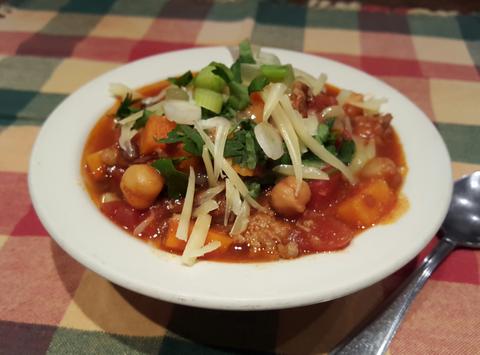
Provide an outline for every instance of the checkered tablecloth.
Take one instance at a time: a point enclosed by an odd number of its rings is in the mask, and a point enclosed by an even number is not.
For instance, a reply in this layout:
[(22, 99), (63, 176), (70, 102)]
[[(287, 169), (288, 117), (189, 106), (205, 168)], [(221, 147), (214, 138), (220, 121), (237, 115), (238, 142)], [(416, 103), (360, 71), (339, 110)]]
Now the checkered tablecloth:
[[(117, 286), (83, 267), (66, 254), (48, 235), (34, 213), (27, 186), (28, 162), (32, 145), (45, 118), (69, 93), (104, 72), (141, 57), (187, 47), (236, 44), (246, 37), (258, 44), (313, 53), (357, 67), (385, 81), (405, 94), (432, 119), (446, 142), (453, 160), (454, 177), (480, 169), (480, 16), (405, 8), (391, 9), (355, 4), (328, 5), (326, 1), (172, 0), (142, 1), (120, 0), (19, 0), (0, 7), (0, 181), (0, 354), (158, 353), (215, 354), (246, 352), (304, 354), (327, 352), (357, 324), (366, 317), (414, 266), (415, 262), (381, 282), (347, 297), (313, 306), (277, 311), (255, 312), (222, 312), (179, 306), (146, 297)], [(480, 354), (480, 252), (458, 250), (437, 270), (417, 299), (388, 351), (392, 354)]]

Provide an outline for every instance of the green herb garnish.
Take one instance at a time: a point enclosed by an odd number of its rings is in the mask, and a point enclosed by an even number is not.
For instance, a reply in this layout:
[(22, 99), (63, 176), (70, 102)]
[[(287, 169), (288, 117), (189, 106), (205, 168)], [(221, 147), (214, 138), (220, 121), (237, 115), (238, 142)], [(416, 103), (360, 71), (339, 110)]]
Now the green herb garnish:
[(153, 162), (151, 166), (158, 170), (164, 178), (167, 189), (167, 193), (170, 198), (176, 198), (180, 197), (184, 195), (186, 191), (188, 183), (188, 175), (176, 169), (174, 163), (175, 159), (168, 159), (159, 159)]
[(353, 140), (344, 140), (338, 150), (338, 158), (343, 162), (348, 165), (352, 160), (355, 153), (356, 148), (355, 144)]
[(135, 122), (132, 128), (137, 130), (144, 127), (146, 124), (149, 118), (153, 113), (152, 111), (149, 111), (145, 109), (143, 112), (142, 116), (138, 119)]
[(262, 91), (266, 85), (267, 86), (270, 82), (269, 80), (266, 76), (262, 75), (258, 76), (252, 80), (248, 87), (248, 93), (250, 94), (254, 92)]
[(136, 101), (132, 99), (132, 95), (131, 93), (127, 93), (125, 97), (122, 101), (116, 113), (116, 117), (122, 119), (127, 117), (134, 113), (139, 111), (141, 109), (132, 106), (135, 102)]
[(192, 81), (193, 77), (193, 75), (191, 71), (190, 70), (178, 77), (172, 77), (168, 78), (168, 81), (172, 82), (171, 83), (176, 85), (180, 87), (182, 86), (186, 86)]
[(195, 156), (201, 156), (203, 148), (204, 142), (198, 132), (193, 128), (187, 125), (183, 125), (179, 124), (173, 130), (169, 132), (167, 138), (161, 139), (157, 141), (160, 143), (183, 143), (184, 145), (183, 149), (187, 152)]
[(261, 191), (261, 187), (260, 183), (256, 181), (251, 181), (253, 182), (247, 182), (247, 185), (248, 191), (251, 197), (255, 199), (259, 196)]
[(253, 130), (255, 124), (250, 121), (242, 121), (238, 130), (234, 131), (230, 138), (226, 142), (224, 153), (224, 157), (229, 158), (233, 158), (233, 161), (243, 167), (251, 169), (255, 169), (258, 164), (264, 164), (267, 159), (263, 151), (256, 140)]

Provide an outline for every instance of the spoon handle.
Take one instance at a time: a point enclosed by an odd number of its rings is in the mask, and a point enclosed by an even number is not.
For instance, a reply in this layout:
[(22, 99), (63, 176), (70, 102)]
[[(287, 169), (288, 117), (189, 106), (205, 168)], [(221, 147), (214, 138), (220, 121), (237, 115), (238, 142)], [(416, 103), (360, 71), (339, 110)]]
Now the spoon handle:
[(351, 355), (355, 354), (370, 355), (380, 355), (385, 353), (408, 309), (413, 300), (437, 266), (446, 258), (455, 247), (455, 244), (443, 237), (433, 251), (428, 255), (417, 269), (399, 288), (391, 297), (385, 304), (386, 308), (370, 323), (359, 333), (345, 343), (339, 345), (331, 354), (340, 355)]

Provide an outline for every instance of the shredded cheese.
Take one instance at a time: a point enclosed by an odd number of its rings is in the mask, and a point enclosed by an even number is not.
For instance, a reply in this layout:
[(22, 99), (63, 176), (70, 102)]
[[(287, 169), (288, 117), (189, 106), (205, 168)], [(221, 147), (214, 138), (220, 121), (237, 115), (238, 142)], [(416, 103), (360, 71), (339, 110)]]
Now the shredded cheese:
[(313, 136), (317, 134), (318, 130), (319, 121), (317, 116), (315, 115), (317, 114), (309, 114), (307, 118), (303, 118), (302, 122), (304, 123), (305, 128), (309, 135)]
[(247, 187), (240, 177), (229, 163), (223, 158), (223, 169), (225, 173), (235, 187), (239, 192), (244, 199), (253, 207), (261, 211), (265, 211), (265, 208), (258, 203), (254, 198), (250, 196), (249, 192)]
[(216, 209), (218, 209), (219, 205), (218, 205), (217, 201), (213, 200), (208, 200), (196, 208), (192, 213), (193, 217), (197, 217), (202, 214), (207, 214)]
[(230, 127), (230, 122), (226, 118), (220, 117), (214, 117), (206, 120), (203, 120), (199, 123), (202, 128), (210, 129), (214, 128), (216, 130), (213, 155), (214, 159), (214, 175), (217, 180), (220, 174), (222, 167), (222, 161), (224, 150)]
[(191, 252), (189, 254), (190, 257), (200, 257), (217, 249), (221, 246), (221, 242), (217, 240), (213, 241), (211, 241), (211, 242), (198, 249)]
[(128, 156), (133, 156), (135, 152), (135, 150), (131, 142), (132, 138), (136, 135), (138, 131), (132, 128), (135, 122), (136, 121), (132, 121), (132, 122), (125, 124), (121, 126), (120, 136), (118, 141), (121, 148), (122, 149), (126, 152)]
[(232, 235), (238, 235), (242, 233), (247, 229), (249, 221), (250, 211), (250, 207), (246, 200), (244, 201), (241, 206), (240, 212), (237, 216), (231, 230), (229, 234)]
[(272, 117), (276, 125), (279, 130), (286, 145), (290, 156), (295, 174), (296, 182), (296, 187), (295, 194), (297, 195), (301, 187), (302, 179), (302, 164), (300, 147), (298, 138), (296, 133), (282, 107), (281, 106), (277, 106), (272, 113)]
[(194, 169), (190, 166), (190, 172), (188, 181), (187, 190), (185, 196), (184, 203), (180, 217), (178, 227), (176, 233), (176, 238), (186, 241), (188, 236), (188, 231), (192, 213), (193, 203), (195, 188), (195, 176)]
[(339, 170), (347, 179), (351, 184), (355, 184), (356, 179), (348, 167), (311, 136), (309, 135), (301, 121), (302, 119), (299, 113), (293, 109), (289, 97), (285, 95), (281, 98), (280, 103), (294, 127), (297, 133), (300, 138), (310, 150), (322, 160)]
[(201, 214), (196, 220), (191, 233), (190, 237), (189, 237), (182, 256), (182, 263), (189, 266), (193, 265), (195, 262), (197, 257), (195, 256), (202, 247), (203, 247), (209, 231), (212, 217), (208, 214)]
[[(326, 180), (330, 180), (328, 174), (318, 168), (310, 166), (302, 166), (302, 172), (304, 179)], [(292, 165), (281, 164), (273, 168), (272, 170), (277, 173), (284, 175), (290, 176), (294, 175), (294, 171)]]
[(198, 204), (201, 204), (207, 201), (212, 199), (221, 192), (225, 189), (225, 183), (222, 182), (217, 185), (206, 190), (197, 195), (197, 200)]
[(322, 91), (325, 84), (327, 80), (327, 76), (325, 73), (321, 73), (318, 78), (318, 79), (311, 75), (299, 69), (295, 68), (294, 67), (295, 79), (305, 84), (309, 87), (311, 88), (312, 92), (314, 95), (318, 95)]
[(208, 179), (209, 185), (211, 187), (217, 185), (218, 180), (215, 176), (211, 159), (210, 154), (205, 144), (203, 147), (202, 153), (202, 157), (205, 167)]
[(143, 96), (139, 93), (138, 92), (133, 90), (127, 86), (121, 83), (110, 83), (109, 88), (110, 93), (114, 96), (118, 97), (122, 100), (124, 100), (128, 93), (132, 95), (132, 100), (136, 100), (142, 98)]
[(336, 97), (339, 105), (342, 106), (346, 103), (353, 94), (353, 92), (349, 90), (342, 89)]
[(350, 170), (354, 172), (354, 173), (362, 169), (366, 164), (369, 160), (373, 159), (376, 155), (376, 151), (375, 140), (373, 139), (364, 140), (363, 138), (352, 136), (355, 144), (355, 153), (349, 166)]
[(226, 200), (224, 218), (224, 225), (227, 226), (229, 218), (231, 212), (238, 216), (240, 212), (242, 203), (239, 192), (227, 177), (225, 180), (225, 198)]
[(264, 102), (263, 119), (264, 122), (267, 122), (270, 116), (275, 108), (278, 104), (281, 97), (285, 92), (287, 88), (284, 84), (280, 83), (272, 83), (267, 86), (261, 93)]

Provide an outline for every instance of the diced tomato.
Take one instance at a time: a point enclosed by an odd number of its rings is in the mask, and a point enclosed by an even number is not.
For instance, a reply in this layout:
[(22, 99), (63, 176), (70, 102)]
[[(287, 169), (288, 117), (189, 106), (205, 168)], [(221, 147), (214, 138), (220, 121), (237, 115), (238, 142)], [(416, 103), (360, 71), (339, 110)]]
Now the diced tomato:
[(335, 105), (338, 103), (336, 97), (332, 96), (329, 96), (325, 94), (321, 93), (313, 97), (308, 103), (308, 109), (313, 110), (314, 110), (319, 113), (325, 109), (327, 107)]
[(100, 206), (101, 211), (110, 219), (115, 223), (128, 231), (132, 232), (137, 225), (146, 217), (146, 213), (144, 211), (140, 211), (132, 207), (124, 201), (112, 201), (110, 202), (102, 203)]
[(345, 248), (351, 241), (354, 235), (354, 230), (347, 225), (332, 216), (324, 215), (313, 212), (308, 212), (298, 221), (302, 226), (307, 227), (307, 230), (299, 228), (300, 233), (298, 242), (301, 249), (310, 252), (331, 251)]
[(328, 207), (332, 201), (335, 193), (341, 185), (343, 180), (340, 173), (336, 173), (331, 175), (329, 180), (310, 180), (309, 185), (311, 192), (311, 199), (307, 207), (308, 209), (313, 210), (322, 210)]

